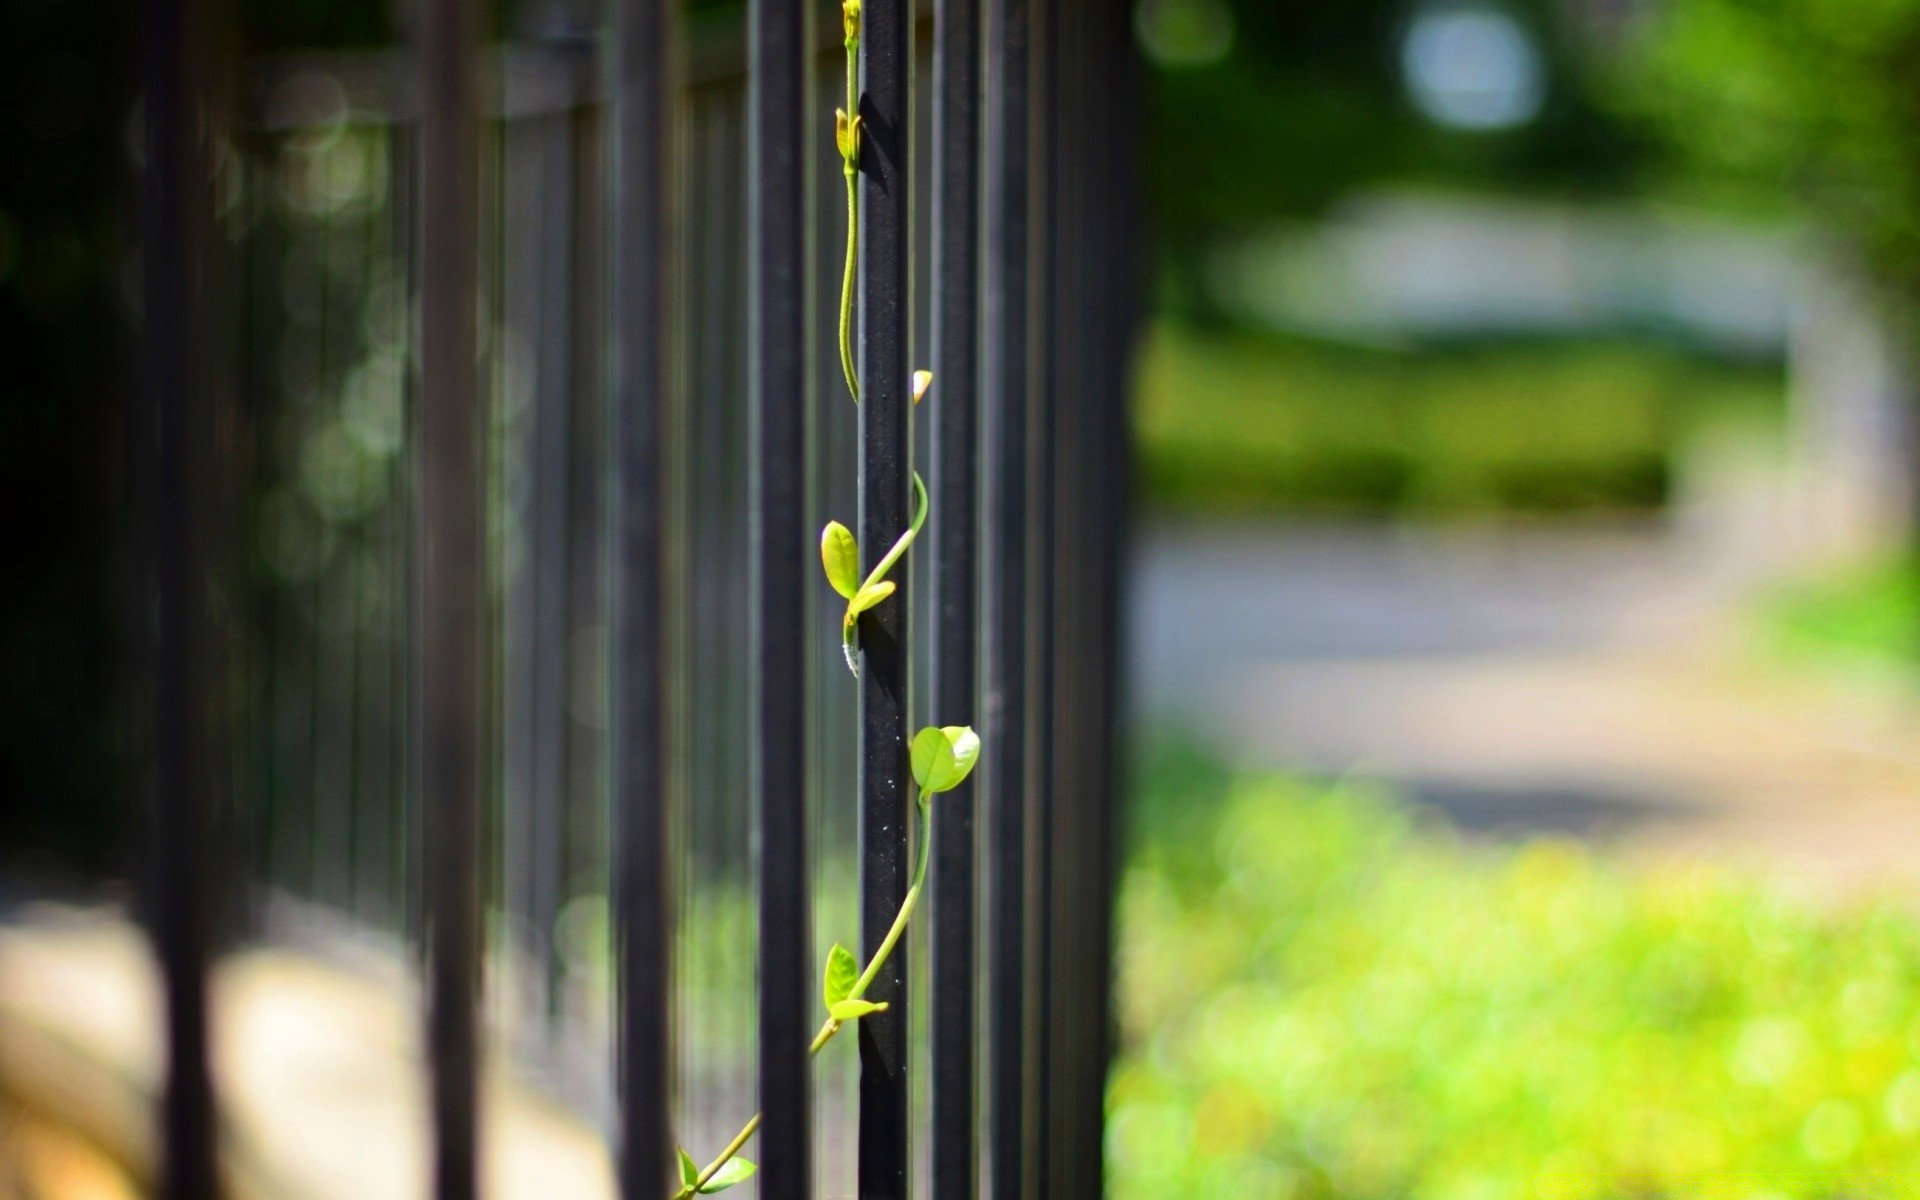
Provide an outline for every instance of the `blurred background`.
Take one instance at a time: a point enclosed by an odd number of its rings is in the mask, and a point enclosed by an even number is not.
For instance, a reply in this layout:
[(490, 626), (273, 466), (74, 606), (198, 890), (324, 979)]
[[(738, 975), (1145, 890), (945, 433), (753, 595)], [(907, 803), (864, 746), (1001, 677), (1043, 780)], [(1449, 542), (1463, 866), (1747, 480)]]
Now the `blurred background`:
[[(1127, 597), (1128, 761), (1107, 1166), (1113, 1195), (1458, 1200), (1519, 1198), (1920, 1196), (1920, 596), (1912, 346), (1920, 295), (1920, 1), (1899, 0), (1136, 0), (1149, 297), (1133, 362), (1134, 532)], [(421, 1144), (411, 1029), (403, 674), (406, 153), (377, 57), (402, 32), (381, 0), (237, 5), (248, 60), (227, 222), (243, 289), (248, 504), (232, 532), (249, 614), (234, 636), (246, 702), (233, 851), (252, 879), (226, 972), (224, 1071), (246, 1169), (296, 1195), (408, 1196)], [(13, 557), (0, 620), (0, 1197), (139, 1195), (152, 1150), (133, 1102), (155, 1079), (149, 968), (124, 918), (134, 846), (124, 711), (132, 10), (1, 3), (0, 451)], [(606, 977), (596, 552), (597, 342), (577, 313), (602, 283), (571, 232), (599, 222), (598, 118), (570, 98), (600, 19), (589, 4), (524, 0), (501, 15), (534, 99), (499, 127), (490, 178), (504, 232), (492, 255), (497, 694), (494, 1027), (521, 1186), (602, 1194)], [(745, 493), (736, 405), (690, 411), (690, 639), (711, 654), (689, 704), (690, 853), (713, 882), (685, 897), (685, 946), (750, 945), (742, 768), (729, 735), (745, 720), (739, 602)], [(715, 306), (739, 299), (739, 92), (697, 67), (737, 7), (703, 2), (691, 11), (697, 185), (737, 199), (695, 219), (688, 284)], [(683, 1012), (693, 1134), (711, 1139), (748, 1100), (751, 956), (690, 955)], [(850, 812), (822, 815), (821, 942), (850, 926)], [(850, 414), (822, 405), (822, 511), (851, 511)], [(693, 370), (724, 395), (740, 391), (736, 327), (692, 331)], [(846, 1108), (847, 1063), (826, 1066), (822, 1112)], [(845, 762), (852, 731), (824, 727), (821, 759)], [(845, 711), (847, 685), (820, 670), (822, 710)]]
[(1914, 653), (1912, 371), (1916, 230), (1909, 65), (1920, 44), (1920, 8), (1817, 0), (1423, 0), (1326, 6), (1147, 0), (1135, 24), (1149, 73), (1158, 298), (1141, 359), (1135, 413), (1143, 515), (1132, 608), (1138, 775), (1121, 921), (1123, 1053), (1110, 1087), (1109, 1159), (1117, 1196), (1898, 1196), (1920, 1190), (1920, 959), (1916, 959)]

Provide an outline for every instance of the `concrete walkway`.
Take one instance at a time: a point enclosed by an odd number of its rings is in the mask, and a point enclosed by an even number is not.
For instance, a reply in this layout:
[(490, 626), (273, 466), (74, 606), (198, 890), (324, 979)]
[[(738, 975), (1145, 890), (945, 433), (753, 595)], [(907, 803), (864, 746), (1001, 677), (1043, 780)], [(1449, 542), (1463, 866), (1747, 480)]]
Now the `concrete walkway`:
[[(279, 949), (250, 949), (223, 958), (213, 980), (214, 1064), (224, 1108), (223, 1162), (233, 1200), (413, 1200), (429, 1192), (425, 1080), (418, 1043), (419, 997), (399, 958), (381, 968), (370, 954), (351, 970), (322, 956)], [(19, 1192), (37, 1200), (125, 1200), (149, 1192), (156, 1160), (153, 1119), (161, 1072), (158, 981), (149, 949), (136, 930), (115, 910), (42, 907), (15, 914), (0, 930), (0, 1115), (27, 1114), (33, 1121), (8, 1120), (9, 1147), (32, 1186)], [(514, 1080), (495, 1054), (482, 1091), (489, 1196), (610, 1200), (616, 1194), (605, 1144), (594, 1129)]]
[(1177, 723), (1241, 761), (1378, 778), (1441, 810), (1467, 831), (1497, 835), (1560, 833), (1604, 840), (1635, 852), (1703, 854), (1746, 860), (1821, 884), (1920, 883), (1920, 707), (1909, 692), (1836, 684), (1762, 665), (1746, 646), (1742, 608), (1755, 574), (1656, 527), (1408, 532), (1374, 527), (1157, 527), (1141, 539), (1132, 602), (1136, 713), (1153, 721)]

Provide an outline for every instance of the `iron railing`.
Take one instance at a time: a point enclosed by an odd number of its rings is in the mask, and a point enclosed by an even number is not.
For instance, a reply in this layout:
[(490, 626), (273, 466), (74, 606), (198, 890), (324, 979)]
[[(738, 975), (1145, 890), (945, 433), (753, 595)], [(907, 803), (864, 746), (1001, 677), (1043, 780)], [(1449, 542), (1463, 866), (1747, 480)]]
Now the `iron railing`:
[[(839, 12), (767, 0), (686, 23), (671, 5), (613, 0), (602, 53), (576, 30), (493, 48), (472, 4), (421, 0), (410, 49), (239, 63), (189, 0), (150, 0), (145, 72), (143, 481), (148, 493), (154, 837), (148, 908), (168, 986), (167, 1195), (192, 1200), (217, 1193), (217, 1101), (207, 1067), (206, 979), (215, 948), (261, 908), (224, 899), (292, 893), (399, 936), (423, 957), (436, 1196), (480, 1194), (482, 993), (503, 977), (527, 996), (513, 1050), (610, 1132), (623, 1196), (670, 1195), (674, 1136), (694, 1144), (759, 1106), (760, 1195), (1032, 1197), (1099, 1193), (1115, 820), (1119, 602), (1126, 490), (1125, 381), (1138, 287), (1129, 6), (1114, 0), (961, 0), (865, 6), (857, 355), (865, 395), (846, 403), (827, 337), (841, 249), (831, 131)], [(808, 1057), (824, 914), (854, 921), (869, 952), (892, 920), (908, 871), (905, 734), (922, 721), (979, 724), (987, 749), (980, 775), (938, 805), (926, 926), (873, 987), (890, 1009), (860, 1023), (858, 1089)], [(868, 615), (857, 691), (818, 604), (813, 539), (826, 516), (853, 512), (870, 558), (907, 525), (913, 462), (929, 464), (934, 515), (899, 593)], [(598, 1072), (574, 1073), (579, 979), (560, 931), (592, 896), (609, 896), (613, 1032)], [(720, 899), (750, 894), (750, 926), (716, 966)], [(916, 423), (908, 376), (923, 362), (937, 373), (927, 419)], [(857, 1137), (856, 1178), (819, 1140)]]

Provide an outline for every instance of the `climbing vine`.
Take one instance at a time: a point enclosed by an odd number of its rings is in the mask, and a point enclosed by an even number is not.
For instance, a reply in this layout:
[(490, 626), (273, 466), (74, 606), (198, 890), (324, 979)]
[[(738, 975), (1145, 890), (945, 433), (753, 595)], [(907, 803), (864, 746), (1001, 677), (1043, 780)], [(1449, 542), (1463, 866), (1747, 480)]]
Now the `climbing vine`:
[[(887, 1003), (868, 1000), (866, 994), (904, 934), (923, 892), (930, 852), (932, 797), (958, 786), (974, 768), (982, 745), (971, 727), (928, 727), (916, 732), (908, 748), (920, 828), (910, 885), (882, 942), (862, 969), (854, 954), (836, 941), (825, 960), (822, 997), (826, 1018), (809, 1046), (809, 1055), (817, 1055), (846, 1025), (887, 1009)], [(857, 537), (843, 524), (830, 520), (821, 533), (821, 555), (827, 581), (847, 601), (841, 624), (843, 653), (849, 670), (858, 677), (858, 617), (892, 595), (897, 585), (886, 576), (914, 543), (929, 513), (926, 487), (916, 471), (913, 476), (915, 511), (911, 522), (871, 571), (861, 577)], [(852, 345), (852, 307), (858, 231), (858, 177), (862, 138), (858, 78), (861, 0), (843, 0), (847, 94), (846, 108), (836, 110), (835, 137), (847, 186), (847, 247), (838, 318), (838, 346), (845, 382), (855, 403), (861, 398)], [(757, 1112), (704, 1168), (683, 1147), (677, 1151), (681, 1183), (672, 1200), (720, 1192), (754, 1175), (757, 1166), (740, 1153), (758, 1130), (763, 1116)], [(931, 373), (920, 369), (911, 380), (912, 403), (920, 404), (932, 383)]]

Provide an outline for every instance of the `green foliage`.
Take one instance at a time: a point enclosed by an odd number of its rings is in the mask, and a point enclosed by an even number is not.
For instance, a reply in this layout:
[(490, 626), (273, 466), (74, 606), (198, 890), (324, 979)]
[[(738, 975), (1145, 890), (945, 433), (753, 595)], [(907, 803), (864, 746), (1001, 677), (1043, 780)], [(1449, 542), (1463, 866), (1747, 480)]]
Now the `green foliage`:
[[(895, 591), (896, 585), (884, 577), (912, 545), (927, 518), (929, 505), (924, 483), (916, 471), (912, 477), (917, 508), (909, 529), (903, 532), (886, 554), (856, 587), (848, 586), (857, 574), (858, 548), (853, 535), (837, 522), (829, 522), (822, 533), (822, 558), (830, 584), (849, 600), (842, 619), (843, 655), (851, 673), (858, 677), (856, 646), (857, 619), (860, 615), (878, 605)], [(915, 372), (930, 380), (928, 372)], [(917, 382), (915, 388), (925, 391)]]
[(849, 997), (859, 975), (859, 966), (853, 955), (841, 944), (836, 942), (831, 949), (826, 964), (823, 991), (824, 1003), (829, 1010)]
[(737, 1156), (728, 1160), (699, 1190), (701, 1194), (711, 1194), (725, 1190), (751, 1177), (757, 1170), (757, 1165), (749, 1160)]
[[(1141, 160), (1153, 224), (1162, 309), (1211, 324), (1227, 321), (1207, 283), (1207, 263), (1219, 246), (1280, 221), (1318, 219), (1347, 195), (1391, 183), (1416, 182), (1468, 189), (1603, 196), (1630, 189), (1643, 154), (1634, 125), (1608, 110), (1595, 95), (1582, 8), (1548, 0), (1503, 0), (1498, 6), (1522, 25), (1543, 57), (1547, 100), (1536, 120), (1508, 130), (1470, 131), (1442, 128), (1421, 115), (1410, 100), (1401, 67), (1401, 39), (1420, 4), (1404, 0), (1349, 0), (1328, 4), (1275, 3), (1271, 0), (1139, 0), (1135, 30), (1146, 53)], [(1155, 42), (1183, 19), (1211, 22), (1224, 15), (1227, 34), (1217, 53), (1175, 62), (1155, 52)]]
[(688, 1192), (696, 1191), (700, 1194), (711, 1194), (721, 1192), (751, 1177), (757, 1170), (757, 1165), (749, 1160), (736, 1156), (729, 1159), (710, 1175), (705, 1183), (700, 1183), (700, 1168), (682, 1147), (678, 1152), (679, 1171), (683, 1189)]
[(1908, 672), (1920, 658), (1920, 569), (1910, 562), (1889, 562), (1783, 585), (1761, 598), (1756, 607), (1764, 650), (1787, 661), (1846, 669)]
[(1122, 1049), (1109, 1089), (1109, 1173), (1115, 1197), (1433, 1198), (1815, 1198), (1920, 1196), (1920, 922), (1903, 899), (1824, 908), (1726, 870), (1679, 864), (1626, 868), (1558, 840), (1502, 847), (1464, 843), (1378, 792), (1271, 776), (1234, 778), (1190, 755), (1164, 754), (1146, 768), (1135, 854), (1123, 886), (1120, 922)]
[(860, 999), (848, 998), (830, 1005), (829, 1014), (834, 1021), (841, 1022), (855, 1020), (874, 1013), (886, 1011), (889, 1005), (884, 1002), (876, 1003)]
[(910, 749), (911, 767), (923, 801), (930, 795), (950, 790), (964, 781), (977, 761), (980, 751), (980, 742), (976, 733), (969, 727), (924, 727), (913, 739)]
[(880, 581), (862, 586), (851, 598), (846, 611), (846, 623), (851, 624), (858, 615), (871, 609), (893, 593), (897, 586), (891, 581)]
[(1135, 422), (1147, 495), (1162, 506), (1207, 511), (1305, 510), (1374, 514), (1511, 511), (1534, 512), (1648, 509), (1664, 502), (1682, 449), (1706, 426), (1733, 422), (1763, 426), (1777, 423), (1785, 399), (1777, 370), (1720, 365), (1675, 349), (1632, 343), (1521, 343), (1414, 352), (1359, 348), (1241, 334), (1205, 335), (1165, 321), (1152, 330), (1142, 362)]
[(836, 521), (830, 521), (823, 530), (821, 545), (822, 560), (828, 581), (837, 593), (850, 601), (859, 590), (858, 546), (855, 537), (847, 527)]
[(1146, 75), (1146, 162), (1156, 225), (1177, 250), (1192, 247), (1208, 232), (1240, 230), (1285, 217), (1314, 217), (1343, 194), (1390, 179), (1422, 178), (1474, 186), (1601, 187), (1624, 183), (1635, 155), (1619, 124), (1594, 103), (1561, 8), (1545, 0), (1519, 0), (1501, 5), (1530, 31), (1546, 59), (1550, 100), (1537, 122), (1494, 134), (1443, 130), (1421, 118), (1406, 98), (1397, 42), (1412, 6), (1395, 0), (1351, 0), (1336, 4), (1277, 4), (1267, 0), (1229, 0), (1217, 6), (1227, 10), (1232, 34), (1225, 53), (1206, 63), (1164, 64)]
[(1747, 206), (1779, 210), (1782, 200), (1861, 252), (1881, 283), (1909, 306), (1920, 292), (1920, 166), (1912, 150), (1920, 141), (1920, 106), (1913, 85), (1920, 58), (1920, 0), (1674, 0), (1651, 7), (1617, 56), (1620, 104), (1647, 119), (1677, 151), (1688, 176)]
[[(864, 999), (907, 928), (925, 884), (932, 820), (925, 801), (930, 793), (958, 786), (979, 754), (979, 739), (970, 728), (923, 729), (915, 738), (912, 759), (921, 790), (921, 834), (911, 882), (890, 927), (862, 971), (852, 953), (836, 941), (829, 952), (823, 975), (823, 1000), (829, 1015), (810, 1044), (809, 1055), (819, 1053), (847, 1023), (888, 1011), (889, 1003)], [(821, 557), (829, 584), (848, 601), (842, 621), (843, 651), (848, 667), (857, 676), (856, 636), (858, 617), (893, 595), (897, 585), (884, 577), (905, 556), (927, 519), (929, 503), (924, 483), (916, 471), (911, 477), (917, 506), (910, 525), (862, 580), (857, 573), (861, 554), (854, 534), (839, 522), (829, 522), (822, 532)], [(852, 347), (852, 307), (858, 224), (857, 189), (862, 123), (859, 113), (858, 58), (861, 0), (841, 0), (846, 54), (847, 107), (836, 112), (835, 142), (842, 159), (847, 191), (847, 250), (839, 312), (838, 341), (843, 372), (853, 400), (860, 400)], [(696, 1193), (718, 1192), (753, 1175), (756, 1166), (737, 1155), (758, 1130), (761, 1115), (755, 1114), (703, 1172), (682, 1149), (680, 1153), (681, 1185), (672, 1200), (688, 1200)], [(910, 378), (911, 402), (918, 406), (932, 384), (932, 372), (916, 369)], [(919, 748), (931, 734), (940, 747), (923, 765)]]

